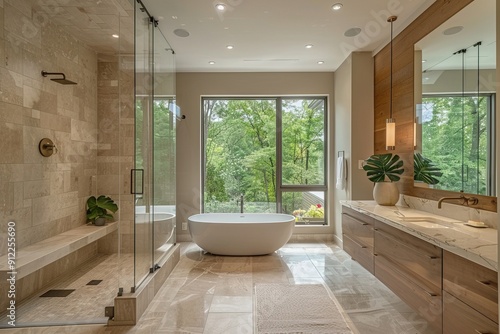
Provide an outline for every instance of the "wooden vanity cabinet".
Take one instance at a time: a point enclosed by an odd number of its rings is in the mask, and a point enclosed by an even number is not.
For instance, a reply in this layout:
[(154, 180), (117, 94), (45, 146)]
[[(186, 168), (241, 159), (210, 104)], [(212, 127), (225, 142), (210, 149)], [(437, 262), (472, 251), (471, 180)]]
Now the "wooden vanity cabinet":
[(343, 207), (342, 220), (344, 250), (355, 260), (368, 270), (431, 324), (437, 333), (452, 334), (498, 334), (498, 280), (496, 272), (450, 252), (403, 231), (347, 207)]
[(498, 334), (498, 324), (455, 297), (443, 290), (443, 334), (455, 334), (459, 333), (468, 334)]
[[(468, 328), (472, 330), (466, 331), (462, 333), (498, 333), (498, 280), (496, 272), (452, 253), (444, 250), (443, 267), (443, 290), (449, 295), (444, 297), (444, 333), (456, 333), (455, 328)], [(463, 314), (457, 321), (463, 327), (456, 327), (458, 324), (450, 320), (457, 314)], [(493, 326), (496, 330), (492, 331)]]
[(442, 249), (425, 241), (390, 226), (382, 222), (375, 220), (374, 232), (375, 236), (375, 276), (422, 316), (439, 332), (442, 330)]
[(342, 217), (343, 248), (352, 258), (373, 274), (374, 272), (374, 257), (373, 253), (374, 239), (374, 233), (373, 229), (374, 219), (361, 213), (343, 206)]

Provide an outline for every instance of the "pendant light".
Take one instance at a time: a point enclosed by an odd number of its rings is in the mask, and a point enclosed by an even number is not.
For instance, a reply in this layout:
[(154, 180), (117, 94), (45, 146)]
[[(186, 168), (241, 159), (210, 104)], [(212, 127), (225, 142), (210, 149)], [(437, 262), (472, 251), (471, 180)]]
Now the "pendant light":
[(391, 25), (391, 30), (390, 53), (390, 117), (386, 121), (386, 150), (395, 150), (395, 135), (396, 125), (395, 120), (393, 117), (393, 57), (393, 22), (397, 20), (397, 16), (390, 16), (387, 20)]

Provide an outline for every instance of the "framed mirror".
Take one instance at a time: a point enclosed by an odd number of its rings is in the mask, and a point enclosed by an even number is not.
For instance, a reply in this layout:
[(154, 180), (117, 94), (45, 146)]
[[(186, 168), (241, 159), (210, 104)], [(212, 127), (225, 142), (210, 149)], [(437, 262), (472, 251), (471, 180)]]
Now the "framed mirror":
[(414, 187), (421, 187), (489, 196), (496, 196), (495, 188), (496, 180), (495, 152), (496, 54), (496, 33), (495, 0), (475, 0), (415, 44), (414, 65), (415, 120), (414, 127)]

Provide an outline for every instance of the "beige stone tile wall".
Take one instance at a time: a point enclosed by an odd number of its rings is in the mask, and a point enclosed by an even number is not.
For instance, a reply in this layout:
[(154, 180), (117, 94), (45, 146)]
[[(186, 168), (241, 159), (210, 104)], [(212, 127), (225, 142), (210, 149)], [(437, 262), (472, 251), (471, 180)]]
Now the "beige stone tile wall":
[[(5, 254), (5, 221), (16, 221), (18, 249), (85, 223), (85, 203), (87, 198), (95, 192), (97, 171), (97, 132), (98, 127), (97, 100), (97, 53), (49, 20), (36, 20), (37, 12), (32, 7), (33, 1), (0, 1), (0, 132), (2, 136), (0, 143), (0, 238), (0, 255)], [(45, 137), (52, 138), (59, 152), (50, 157), (42, 157), (38, 151), (38, 142)], [(69, 80), (75, 81), (78, 85), (62, 85), (41, 76), (41, 70), (52, 72), (64, 72)]]
[(129, 253), (133, 251), (134, 196), (130, 194), (130, 172), (134, 165), (134, 70), (126, 67), (118, 57), (100, 56), (98, 63), (98, 80), (97, 84), (98, 104), (98, 115), (99, 125), (97, 151), (97, 193), (109, 195), (117, 202), (119, 210), (115, 216), (120, 222), (120, 232), (121, 252)]

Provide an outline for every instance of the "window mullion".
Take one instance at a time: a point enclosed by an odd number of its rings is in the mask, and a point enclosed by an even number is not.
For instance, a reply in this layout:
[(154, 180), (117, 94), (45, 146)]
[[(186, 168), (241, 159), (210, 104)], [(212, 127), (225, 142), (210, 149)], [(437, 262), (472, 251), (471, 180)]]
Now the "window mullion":
[(280, 97), (276, 99), (276, 209), (278, 213), (282, 213), (282, 98)]

